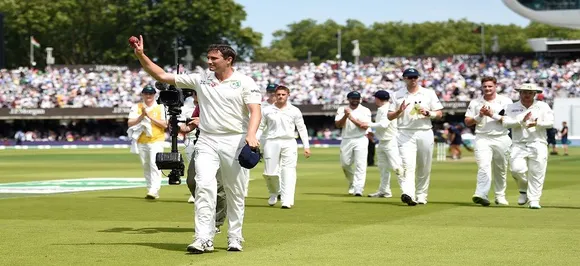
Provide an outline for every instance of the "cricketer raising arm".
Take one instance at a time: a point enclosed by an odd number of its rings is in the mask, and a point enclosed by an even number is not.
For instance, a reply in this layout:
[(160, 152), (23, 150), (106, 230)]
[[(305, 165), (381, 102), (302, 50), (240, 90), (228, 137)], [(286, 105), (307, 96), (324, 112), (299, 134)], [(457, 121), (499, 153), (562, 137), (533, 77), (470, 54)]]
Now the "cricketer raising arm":
[(371, 121), (371, 110), (359, 104), (361, 96), (359, 92), (353, 91), (347, 94), (349, 105), (345, 107), (339, 107), (335, 119), (335, 126), (342, 129), (341, 134), (340, 157), (342, 168), (346, 178), (349, 183), (349, 188), (348, 193), (357, 196), (362, 196), (366, 180), (368, 145), (369, 140), (366, 136), (368, 125)]
[(275, 201), (271, 204), (273, 199), (277, 199), (278, 190), (280, 191), (282, 209), (289, 209), (293, 207), (295, 194), (296, 181), (297, 149), (297, 143), (295, 137), (295, 130), (297, 129), (304, 146), (304, 154), (307, 159), (311, 154), (309, 144), (308, 134), (301, 111), (296, 107), (287, 103), (290, 90), (284, 86), (277, 86), (275, 90), (276, 100), (274, 104), (263, 109), (260, 127), (263, 131), (263, 137), (265, 140), (263, 143), (263, 156), (265, 164), (264, 173), (264, 177), (271, 182), (272, 178), (268, 179), (267, 177), (276, 177), (280, 169), (280, 187), (275, 187), (275, 184), (267, 183), (270, 194), (269, 205), (274, 205)]
[(501, 117), (496, 116), (497, 119), (502, 121), (503, 125), (508, 128), (512, 128), (512, 139), (513, 143), (510, 155), (510, 164), (512, 176), (516, 181), (520, 195), (518, 199), (518, 205), (525, 205), (529, 200), (529, 208), (534, 209), (541, 209), (540, 200), (542, 194), (547, 166), (548, 154), (546, 129), (553, 127), (554, 121), (554, 113), (547, 103), (534, 100), (537, 93), (543, 91), (534, 84), (523, 84), (518, 90), (520, 94), (520, 100), (507, 106), (505, 116)]
[(235, 70), (232, 66), (236, 57), (235, 51), (227, 45), (212, 45), (208, 47), (207, 55), (209, 70), (198, 74), (176, 74), (167, 73), (148, 58), (143, 52), (143, 39), (141, 35), (139, 40), (133, 44), (134, 51), (144, 70), (157, 80), (183, 88), (193, 88), (197, 93), (200, 110), (199, 128), (200, 136), (195, 146), (194, 154), (196, 173), (195, 179), (197, 187), (195, 202), (195, 237), (193, 243), (188, 246), (187, 250), (192, 253), (200, 253), (213, 251), (213, 241), (215, 233), (215, 214), (217, 191), (217, 183), (216, 176), (219, 170), (226, 194), (228, 226), (228, 251), (241, 251), (243, 239), (242, 232), (245, 204), (245, 192), (246, 178), (241, 169), (241, 165), (235, 160), (246, 143), (252, 148), (257, 149), (260, 144), (256, 138), (256, 132), (261, 119), (261, 92), (253, 79)]
[(442, 117), (442, 111), (443, 107), (434, 91), (420, 86), (418, 82), (419, 72), (413, 68), (408, 68), (403, 73), (403, 77), (407, 87), (396, 92), (394, 99), (395, 104), (391, 105), (388, 116), (390, 120), (398, 119), (397, 124), (399, 132), (397, 138), (399, 149), (403, 164), (404, 176), (400, 182), (402, 191), (401, 200), (409, 206), (414, 206), (418, 203), (423, 204), (427, 203), (428, 190), (429, 186), (434, 142), (434, 136), (431, 119), (438, 119)]
[(485, 206), (489, 206), (488, 194), (490, 189), (493, 175), (494, 188), (495, 190), (495, 203), (499, 205), (510, 205), (505, 196), (507, 171), (509, 156), (509, 152), (512, 141), (508, 134), (508, 130), (496, 119), (508, 105), (514, 102), (510, 99), (496, 93), (496, 87), (497, 81), (495, 77), (484, 77), (482, 80), (482, 88), (483, 94), (480, 98), (472, 100), (469, 104), (466, 112), (464, 121), (466, 125), (470, 127), (475, 125), (475, 155), (478, 168), (476, 188), (475, 193), (472, 197), (473, 202)]

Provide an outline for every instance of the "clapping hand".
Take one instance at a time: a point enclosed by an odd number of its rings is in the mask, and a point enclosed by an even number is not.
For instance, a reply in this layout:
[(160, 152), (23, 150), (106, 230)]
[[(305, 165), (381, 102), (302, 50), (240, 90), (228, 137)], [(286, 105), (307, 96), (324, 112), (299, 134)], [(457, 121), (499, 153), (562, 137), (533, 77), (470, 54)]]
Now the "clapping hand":
[(350, 117), (351, 111), (349, 108), (345, 108), (344, 111), (344, 113), (346, 117)]
[(145, 107), (143, 106), (141, 109), (141, 116), (144, 117), (149, 117), (148, 113), (147, 112)]
[(529, 128), (533, 127), (537, 125), (537, 120), (539, 119), (535, 118), (537, 119), (533, 119), (531, 122), (527, 123), (527, 127)]
[(399, 115), (404, 112), (404, 110), (409, 106), (408, 102), (406, 105), (405, 102), (405, 101), (404, 99), (400, 106), (397, 112)]
[(493, 115), (490, 107), (488, 106), (483, 106), (480, 110), (480, 117), (483, 113), (483, 117), (484, 116), (492, 117)]

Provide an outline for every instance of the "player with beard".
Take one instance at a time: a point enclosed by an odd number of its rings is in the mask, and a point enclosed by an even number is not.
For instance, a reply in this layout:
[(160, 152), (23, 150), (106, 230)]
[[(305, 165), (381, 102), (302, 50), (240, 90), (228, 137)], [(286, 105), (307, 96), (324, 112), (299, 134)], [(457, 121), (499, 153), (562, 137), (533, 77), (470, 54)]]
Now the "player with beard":
[(342, 129), (341, 134), (340, 157), (342, 168), (346, 178), (349, 183), (349, 188), (348, 193), (357, 196), (362, 196), (366, 180), (368, 145), (369, 140), (366, 136), (368, 124), (372, 122), (371, 113), (369, 108), (360, 105), (361, 94), (355, 90), (347, 94), (349, 105), (345, 107), (339, 107), (335, 119), (335, 126)]

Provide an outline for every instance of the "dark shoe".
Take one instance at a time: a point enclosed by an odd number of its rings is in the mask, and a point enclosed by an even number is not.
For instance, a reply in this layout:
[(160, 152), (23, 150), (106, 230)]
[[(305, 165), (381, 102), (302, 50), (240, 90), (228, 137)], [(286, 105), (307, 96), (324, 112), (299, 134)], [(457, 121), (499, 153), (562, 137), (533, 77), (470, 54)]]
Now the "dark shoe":
[(479, 204), (483, 206), (490, 206), (490, 201), (487, 199), (477, 196), (473, 196), (472, 199), (474, 203)]
[(416, 206), (417, 204), (410, 196), (406, 194), (402, 194), (401, 197), (402, 202), (407, 204), (409, 206)]

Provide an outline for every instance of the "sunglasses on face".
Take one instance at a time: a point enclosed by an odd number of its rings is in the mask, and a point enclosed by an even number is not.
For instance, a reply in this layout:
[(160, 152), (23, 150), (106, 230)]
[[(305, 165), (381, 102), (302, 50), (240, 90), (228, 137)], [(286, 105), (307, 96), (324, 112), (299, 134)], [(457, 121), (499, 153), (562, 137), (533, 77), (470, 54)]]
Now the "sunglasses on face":
[(406, 77), (406, 79), (411, 80), (415, 80), (419, 78), (415, 76), (416, 77)]

